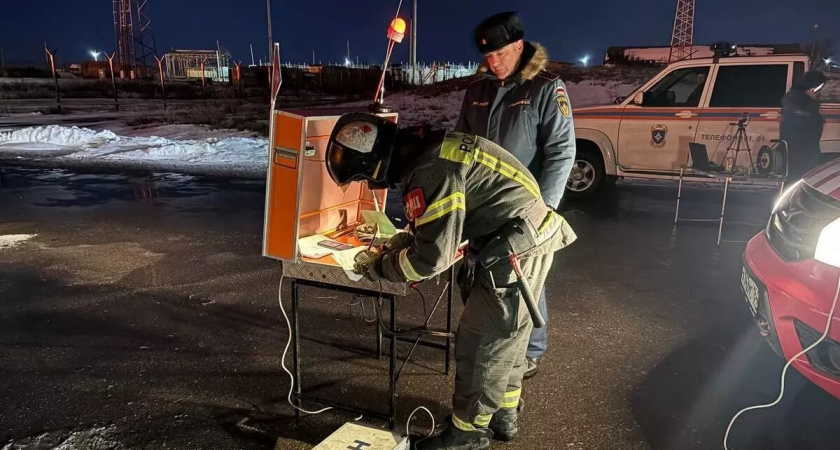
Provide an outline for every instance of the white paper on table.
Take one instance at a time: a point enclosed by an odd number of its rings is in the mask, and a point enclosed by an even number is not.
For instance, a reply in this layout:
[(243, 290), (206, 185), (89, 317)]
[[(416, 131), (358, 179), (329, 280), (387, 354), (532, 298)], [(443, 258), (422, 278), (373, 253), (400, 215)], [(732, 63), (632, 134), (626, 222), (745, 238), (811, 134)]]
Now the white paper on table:
[(333, 257), (338, 264), (346, 271), (352, 272), (354, 267), (355, 259), (356, 255), (362, 251), (363, 251), (367, 248), (364, 246), (358, 246), (348, 250), (336, 251), (333, 253)]
[(335, 250), (316, 245), (322, 241), (330, 239), (322, 235), (312, 235), (298, 240), (298, 247), (300, 254), (304, 257), (316, 259), (335, 253)]
[(362, 279), (363, 275), (355, 272), (351, 270), (346, 270), (347, 269), (344, 270), (346, 274), (351, 281), (358, 281)]

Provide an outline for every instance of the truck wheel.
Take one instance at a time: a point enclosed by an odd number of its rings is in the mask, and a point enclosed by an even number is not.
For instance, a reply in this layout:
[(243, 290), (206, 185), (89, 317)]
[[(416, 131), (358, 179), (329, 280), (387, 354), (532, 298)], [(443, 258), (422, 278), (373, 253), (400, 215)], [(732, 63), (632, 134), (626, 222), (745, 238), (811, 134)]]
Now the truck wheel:
[(567, 181), (566, 194), (571, 198), (585, 198), (590, 197), (599, 191), (604, 185), (608, 184), (604, 164), (599, 154), (596, 154), (590, 150), (585, 150), (577, 154), (571, 173)]

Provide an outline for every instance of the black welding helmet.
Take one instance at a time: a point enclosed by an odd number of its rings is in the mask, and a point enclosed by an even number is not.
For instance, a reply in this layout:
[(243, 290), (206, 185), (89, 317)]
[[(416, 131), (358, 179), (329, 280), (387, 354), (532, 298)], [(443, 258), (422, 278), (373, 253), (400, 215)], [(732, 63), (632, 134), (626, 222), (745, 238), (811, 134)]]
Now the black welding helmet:
[(341, 116), (335, 125), (329, 139), (325, 161), (330, 176), (337, 185), (344, 186), (354, 181), (368, 181), (372, 186), (383, 187), (388, 183), (386, 179), (397, 130), (397, 125), (393, 122), (374, 115), (363, 113), (348, 113)]

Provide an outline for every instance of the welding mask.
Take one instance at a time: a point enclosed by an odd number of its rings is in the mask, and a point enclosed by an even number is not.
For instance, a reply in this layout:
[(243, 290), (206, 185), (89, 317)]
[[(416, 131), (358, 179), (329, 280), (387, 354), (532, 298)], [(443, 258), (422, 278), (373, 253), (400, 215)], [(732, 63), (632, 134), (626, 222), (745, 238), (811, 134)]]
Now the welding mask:
[(387, 187), (387, 175), (397, 131), (397, 127), (395, 123), (374, 115), (363, 113), (349, 113), (341, 116), (334, 127), (329, 139), (325, 161), (330, 176), (336, 184), (343, 187), (354, 181), (368, 181), (369, 186), (374, 189)]

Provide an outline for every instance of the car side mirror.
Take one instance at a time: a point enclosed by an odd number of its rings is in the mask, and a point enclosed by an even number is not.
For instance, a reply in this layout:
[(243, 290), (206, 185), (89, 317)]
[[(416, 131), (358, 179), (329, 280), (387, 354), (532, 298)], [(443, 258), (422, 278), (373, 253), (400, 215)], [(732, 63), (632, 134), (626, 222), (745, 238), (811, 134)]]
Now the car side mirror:
[(633, 99), (633, 104), (637, 106), (642, 106), (644, 102), (644, 92), (640, 92), (636, 93)]

